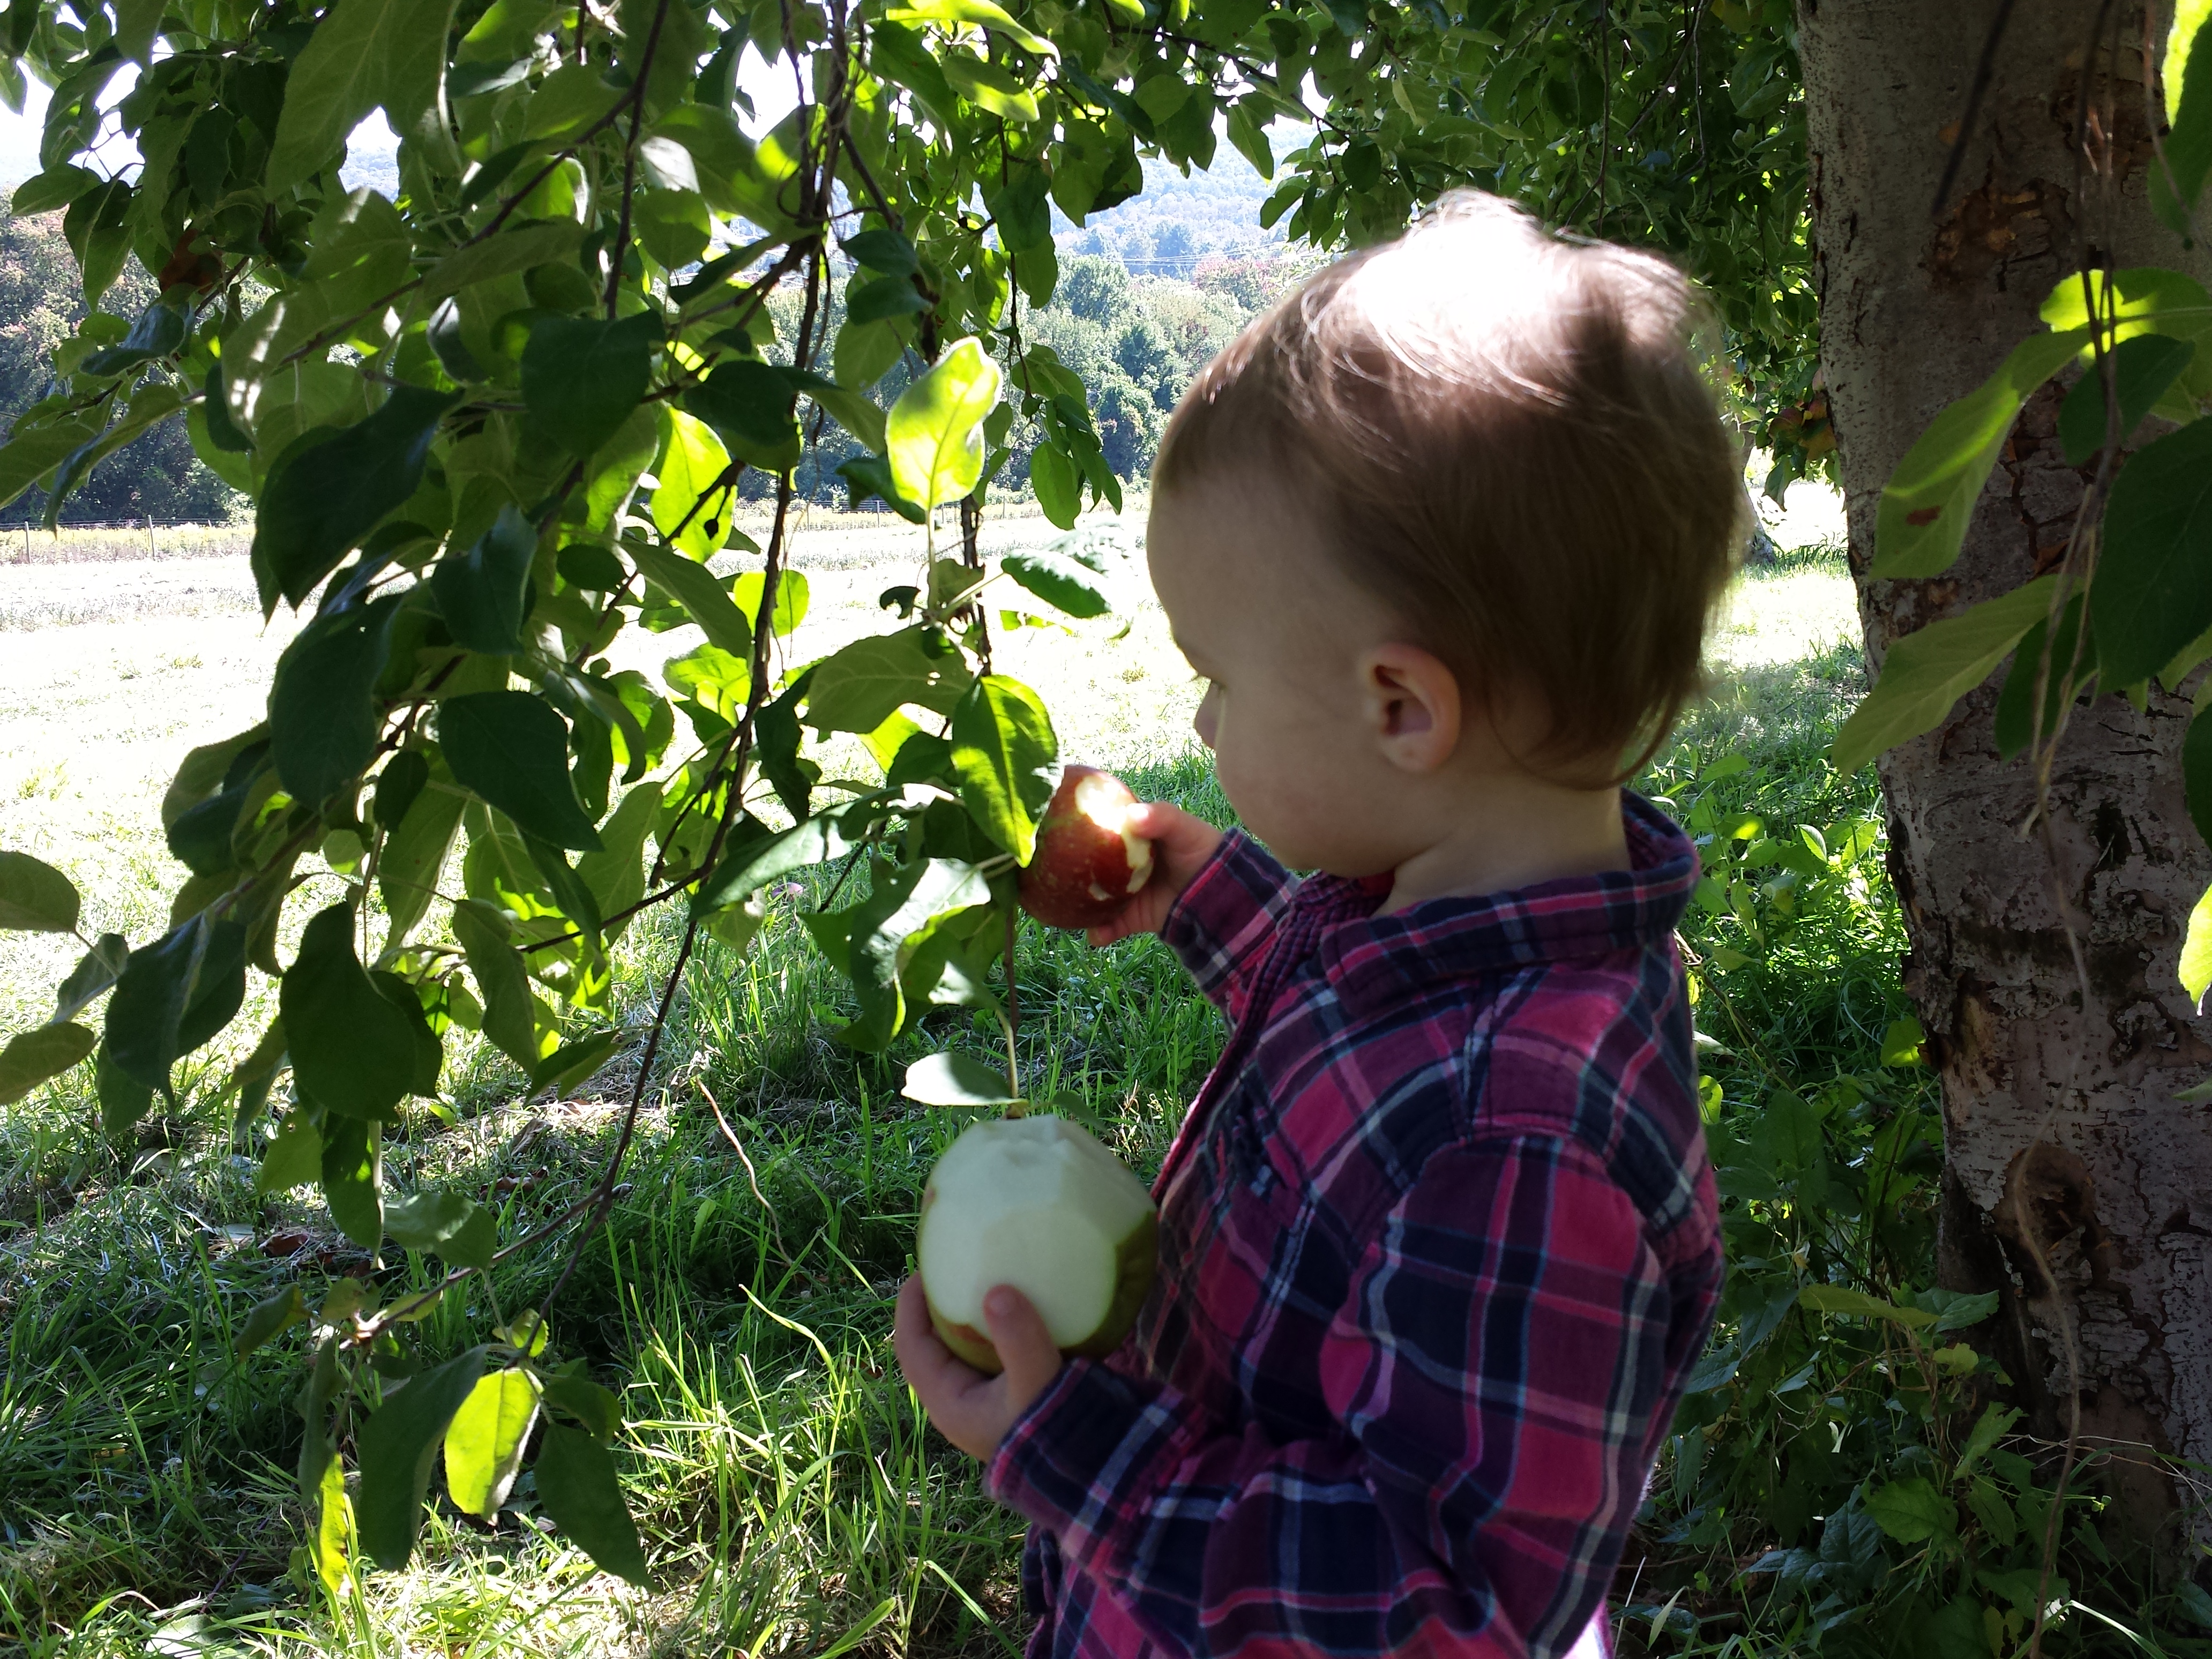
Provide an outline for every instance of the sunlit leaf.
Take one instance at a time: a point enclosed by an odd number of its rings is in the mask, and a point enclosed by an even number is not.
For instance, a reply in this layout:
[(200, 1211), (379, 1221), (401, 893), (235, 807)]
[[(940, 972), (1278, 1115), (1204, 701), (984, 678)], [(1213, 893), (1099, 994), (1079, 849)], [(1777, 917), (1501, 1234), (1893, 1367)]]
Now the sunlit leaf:
[(888, 453), (893, 480), (900, 494), (927, 509), (970, 493), (980, 477), (984, 453), (981, 424), (999, 400), (1001, 373), (977, 339), (970, 336), (947, 347), (935, 365), (904, 392), (892, 406), (886, 424)]
[(1881, 578), (1938, 575), (1957, 558), (1972, 509), (2027, 398), (2090, 343), (2085, 328), (2033, 335), (2014, 349), (1994, 376), (1937, 415), (1897, 465), (1882, 491), (1877, 518), (1877, 550), (1872, 574)]
[(1978, 686), (2037, 622), (2048, 616), (2054, 576), (2046, 576), (1898, 639), (1891, 645), (1875, 685), (1839, 731), (1831, 757), (1838, 771), (1848, 775), (1876, 755), (1940, 726), (1960, 697)]
[(1020, 1097), (1009, 1089), (1004, 1069), (968, 1054), (954, 1051), (929, 1055), (908, 1066), (901, 1091), (908, 1098), (926, 1105), (961, 1108), (983, 1108), (1012, 1104)]
[(538, 1412), (539, 1385), (529, 1372), (517, 1367), (481, 1376), (448, 1425), (443, 1442), (447, 1492), (458, 1508), (487, 1521), (495, 1518), (519, 1474), (522, 1454)]

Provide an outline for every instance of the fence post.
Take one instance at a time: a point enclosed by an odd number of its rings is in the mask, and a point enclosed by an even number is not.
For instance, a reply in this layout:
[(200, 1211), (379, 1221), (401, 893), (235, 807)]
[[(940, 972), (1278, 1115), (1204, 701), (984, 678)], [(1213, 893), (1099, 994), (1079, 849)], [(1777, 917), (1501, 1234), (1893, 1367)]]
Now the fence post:
[(145, 526), (147, 535), (149, 560), (156, 556), (153, 522), (149, 513), (145, 519)]

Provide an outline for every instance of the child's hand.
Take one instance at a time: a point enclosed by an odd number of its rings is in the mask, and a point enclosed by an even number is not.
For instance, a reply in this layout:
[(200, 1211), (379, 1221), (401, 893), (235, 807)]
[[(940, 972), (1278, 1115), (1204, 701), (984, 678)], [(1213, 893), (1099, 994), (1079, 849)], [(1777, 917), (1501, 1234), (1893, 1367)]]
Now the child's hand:
[(1052, 1384), (1064, 1362), (1042, 1320), (1026, 1297), (1011, 1286), (998, 1286), (985, 1298), (985, 1318), (990, 1339), (1006, 1369), (996, 1377), (982, 1375), (952, 1354), (933, 1329), (921, 1281), (916, 1274), (901, 1286), (895, 1324), (895, 1351), (904, 1376), (934, 1425), (951, 1443), (980, 1460), (990, 1460), (1016, 1420)]
[(1104, 945), (1138, 933), (1158, 933), (1174, 903), (1223, 840), (1223, 832), (1183, 810), (1166, 804), (1149, 803), (1133, 809), (1125, 822), (1128, 830), (1152, 841), (1157, 869), (1145, 888), (1112, 921), (1090, 927), (1086, 936), (1092, 945)]

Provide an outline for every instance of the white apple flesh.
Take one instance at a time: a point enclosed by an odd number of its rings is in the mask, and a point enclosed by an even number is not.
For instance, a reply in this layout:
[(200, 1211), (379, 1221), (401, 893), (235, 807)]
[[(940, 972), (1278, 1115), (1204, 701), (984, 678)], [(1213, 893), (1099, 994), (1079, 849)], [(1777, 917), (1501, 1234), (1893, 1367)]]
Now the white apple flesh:
[(1111, 920), (1147, 884), (1155, 868), (1152, 842), (1128, 829), (1127, 817), (1139, 803), (1133, 793), (1115, 775), (1087, 766), (1068, 765), (1041, 822), (1034, 854), (1019, 878), (1019, 901), (1029, 914), (1048, 926), (1080, 929)]
[(988, 1334), (982, 1299), (997, 1285), (1012, 1285), (1030, 1298), (1062, 1352), (1096, 1357), (1112, 1352), (1127, 1333), (1152, 1285), (1156, 1267), (1157, 1217), (1147, 1189), (1113, 1154), (1073, 1122), (1051, 1115), (975, 1122), (957, 1137), (931, 1173), (922, 1200), (915, 1254), (933, 1326), (948, 1347), (975, 1369), (994, 1374), (1003, 1369)]

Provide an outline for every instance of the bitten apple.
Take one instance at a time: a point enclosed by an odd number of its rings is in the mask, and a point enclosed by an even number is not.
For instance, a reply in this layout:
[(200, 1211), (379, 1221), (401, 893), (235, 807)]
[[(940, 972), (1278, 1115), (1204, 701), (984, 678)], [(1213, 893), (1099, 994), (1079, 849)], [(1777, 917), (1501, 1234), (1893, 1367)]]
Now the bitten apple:
[(1127, 816), (1139, 803), (1121, 780), (1097, 768), (1072, 764), (1066, 767), (1040, 824), (1034, 854), (1019, 878), (1019, 902), (1030, 915), (1051, 927), (1082, 928), (1109, 921), (1146, 884), (1155, 869), (1152, 842), (1127, 828)]
[(1157, 1214), (1146, 1188), (1113, 1154), (1080, 1127), (1059, 1116), (1042, 1114), (975, 1122), (955, 1140), (930, 1174), (922, 1200), (915, 1254), (933, 1328), (949, 1349), (970, 1365), (992, 1375), (1004, 1369), (986, 1331), (982, 1299), (999, 1285), (1011, 1285), (1029, 1297), (1061, 1351), (1095, 1358), (1113, 1352), (1133, 1323), (1156, 1276)]

